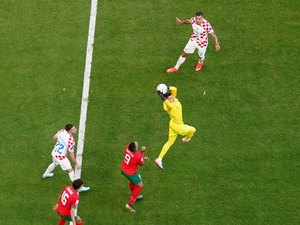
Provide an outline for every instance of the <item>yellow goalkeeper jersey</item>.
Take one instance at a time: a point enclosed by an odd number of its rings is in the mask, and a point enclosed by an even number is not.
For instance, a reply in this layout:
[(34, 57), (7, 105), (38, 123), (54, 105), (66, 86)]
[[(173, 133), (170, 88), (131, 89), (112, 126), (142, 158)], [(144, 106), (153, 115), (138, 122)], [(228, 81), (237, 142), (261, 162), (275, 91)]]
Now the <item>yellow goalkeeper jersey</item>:
[(172, 103), (167, 100), (164, 101), (163, 105), (164, 109), (169, 115), (171, 120), (176, 123), (179, 124), (183, 124), (182, 110), (182, 106), (180, 102), (176, 97), (177, 93), (177, 88), (171, 85), (169, 89), (175, 100), (173, 103)]

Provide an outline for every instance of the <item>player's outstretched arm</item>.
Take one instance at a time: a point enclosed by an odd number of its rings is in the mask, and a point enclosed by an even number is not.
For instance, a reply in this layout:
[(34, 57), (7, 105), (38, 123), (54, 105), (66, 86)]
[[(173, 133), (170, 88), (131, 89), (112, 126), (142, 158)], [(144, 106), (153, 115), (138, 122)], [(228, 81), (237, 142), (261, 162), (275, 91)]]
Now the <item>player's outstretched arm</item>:
[(176, 18), (176, 24), (191, 24), (190, 20), (182, 20), (177, 17)]

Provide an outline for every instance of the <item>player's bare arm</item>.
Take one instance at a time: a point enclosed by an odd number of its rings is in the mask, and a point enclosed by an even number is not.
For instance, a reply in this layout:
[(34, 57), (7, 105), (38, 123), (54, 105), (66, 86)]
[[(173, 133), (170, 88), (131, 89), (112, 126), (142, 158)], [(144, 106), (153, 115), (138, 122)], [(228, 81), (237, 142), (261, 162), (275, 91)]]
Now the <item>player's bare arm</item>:
[(142, 146), (141, 149), (142, 155), (143, 153), (143, 158), (145, 162), (149, 162), (149, 157), (145, 156), (144, 155), (144, 154), (146, 151), (147, 150), (145, 146)]
[(82, 167), (77, 163), (76, 158), (74, 152), (70, 152), (69, 150), (69, 154), (72, 161), (75, 165), (76, 168), (79, 169)]
[(76, 224), (75, 215), (75, 208), (71, 207), (70, 213), (73, 225), (74, 224)]
[(190, 20), (189, 19), (187, 20), (182, 20), (177, 17), (176, 18), (176, 24), (191, 24)]
[(52, 208), (53, 211), (56, 211), (58, 206), (58, 204), (55, 204)]
[[(57, 203), (52, 207), (53, 211), (56, 211), (58, 207), (58, 203)], [(58, 200), (56, 201), (60, 201), (61, 197), (61, 193), (59, 196), (58, 194)]]
[(215, 46), (216, 51), (219, 51), (221, 47), (220, 46), (220, 42), (219, 44), (218, 37), (214, 34), (216, 33), (211, 33), (212, 37), (214, 38)]

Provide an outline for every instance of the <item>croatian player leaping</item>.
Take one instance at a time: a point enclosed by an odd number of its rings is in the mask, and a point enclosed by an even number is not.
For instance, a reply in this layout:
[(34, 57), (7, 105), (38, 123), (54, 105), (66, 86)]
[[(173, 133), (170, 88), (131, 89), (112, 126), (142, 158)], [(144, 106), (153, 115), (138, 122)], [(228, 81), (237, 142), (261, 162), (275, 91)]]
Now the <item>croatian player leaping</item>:
[(199, 58), (198, 62), (195, 68), (195, 71), (200, 71), (203, 65), (204, 59), (205, 59), (205, 55), (208, 44), (208, 34), (212, 35), (214, 39), (216, 52), (220, 50), (220, 45), (217, 37), (213, 30), (213, 29), (210, 23), (205, 19), (204, 20), (204, 15), (203, 13), (199, 11), (200, 12), (196, 12), (195, 16), (190, 19), (181, 21), (177, 16), (176, 20), (176, 24), (191, 24), (192, 26), (193, 32), (190, 39), (186, 45), (184, 49), (175, 66), (167, 70), (167, 73), (173, 73), (179, 71), (179, 67), (185, 62), (186, 58), (188, 55), (193, 53), (197, 48)]
[(182, 106), (180, 102), (176, 97), (177, 93), (177, 88), (172, 86), (170, 86), (168, 92), (164, 94), (157, 90), (157, 94), (161, 97), (164, 102), (163, 101), (163, 106), (164, 110), (168, 113), (170, 117), (169, 128), (169, 135), (168, 140), (164, 145), (160, 153), (158, 158), (154, 161), (157, 166), (161, 169), (164, 169), (162, 164), (162, 160), (165, 155), (169, 149), (174, 143), (176, 139), (178, 134), (184, 136), (181, 140), (183, 142), (189, 142), (196, 131), (194, 127), (184, 124), (182, 114)]

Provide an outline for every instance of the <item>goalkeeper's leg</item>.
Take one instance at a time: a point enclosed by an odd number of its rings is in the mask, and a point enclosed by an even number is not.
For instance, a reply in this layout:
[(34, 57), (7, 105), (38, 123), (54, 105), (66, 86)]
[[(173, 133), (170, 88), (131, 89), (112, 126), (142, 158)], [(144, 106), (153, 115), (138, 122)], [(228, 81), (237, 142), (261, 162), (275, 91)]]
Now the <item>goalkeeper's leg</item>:
[(177, 130), (180, 135), (184, 136), (185, 137), (180, 140), (183, 142), (189, 142), (193, 136), (196, 131), (197, 130), (193, 127), (185, 124), (181, 125), (179, 125), (181, 126), (176, 128), (178, 128)]
[(197, 130), (193, 127), (188, 125), (184, 125), (186, 126), (186, 134), (185, 139), (188, 139), (192, 138), (192, 137), (196, 131)]
[(174, 143), (177, 137), (177, 134), (173, 133), (171, 134), (169, 134), (169, 136), (168, 140), (164, 145), (160, 153), (158, 158), (160, 159), (164, 159), (163, 158), (170, 148)]

